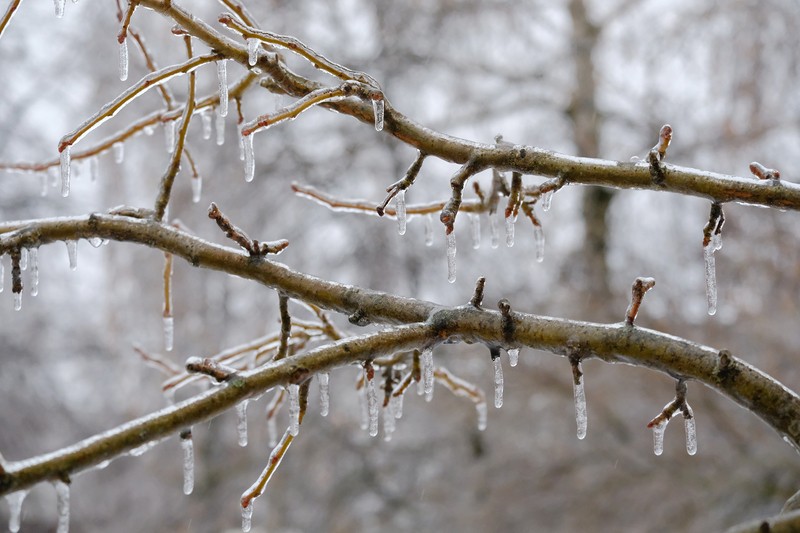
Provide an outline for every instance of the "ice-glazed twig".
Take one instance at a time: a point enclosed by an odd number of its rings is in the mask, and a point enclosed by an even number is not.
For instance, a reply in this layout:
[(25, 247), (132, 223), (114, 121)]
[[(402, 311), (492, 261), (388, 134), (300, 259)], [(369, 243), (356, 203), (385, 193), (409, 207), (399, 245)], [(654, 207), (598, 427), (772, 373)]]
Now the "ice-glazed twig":
[(281, 240), (270, 242), (260, 242), (257, 240), (251, 240), (244, 231), (232, 224), (228, 218), (222, 213), (216, 204), (211, 202), (208, 212), (208, 217), (214, 220), (226, 236), (238, 244), (248, 252), (252, 257), (260, 257), (269, 254), (277, 254), (284, 250), (290, 243), (286, 240)]
[(470, 160), (461, 167), (453, 176), (450, 181), (451, 189), (451, 197), (443, 208), (440, 214), (440, 220), (445, 227), (446, 235), (450, 235), (454, 229), (454, 224), (462, 202), (462, 193), (464, 185), (469, 178), (479, 170), (474, 160)]
[(666, 124), (660, 129), (658, 142), (652, 147), (648, 153), (647, 159), (650, 165), (650, 172), (655, 184), (662, 184), (666, 178), (665, 171), (662, 162), (665, 158), (667, 149), (671, 141), (673, 130), (669, 124)]
[(3, 33), (13, 17), (21, 2), (21, 0), (11, 0), (11, 1), (2, 18), (0, 18), (0, 36), (1, 38)]
[(780, 178), (780, 173), (777, 169), (768, 168), (758, 162), (750, 162), (749, 168), (752, 174), (758, 178), (762, 180), (772, 180), (776, 183)]
[(522, 200), (522, 175), (517, 172), (513, 172), (510, 192), (507, 206), (505, 210), (506, 230), (506, 236), (507, 246), (512, 247), (514, 243), (514, 224), (517, 218)]
[(279, 310), (281, 326), (280, 335), (280, 342), (277, 354), (274, 359), (276, 361), (284, 358), (288, 355), (289, 349), (289, 341), (291, 333), (291, 317), (288, 310), (288, 304), (289, 298), (285, 293), (279, 292)]
[(637, 277), (632, 286), (632, 292), (631, 301), (626, 311), (626, 325), (633, 326), (634, 322), (643, 299), (646, 292), (655, 286), (655, 282), (654, 278), (648, 277)]
[(174, 376), (181, 373), (181, 369), (173, 362), (158, 356), (145, 352), (142, 348), (137, 345), (133, 345), (133, 349), (142, 359), (147, 365), (160, 371), (168, 376)]
[(483, 299), (486, 277), (480, 277), (476, 282), (475, 290), (471, 299), (469, 303), (474, 307), (480, 309)]
[(685, 379), (678, 379), (676, 383), (676, 397), (664, 407), (661, 413), (654, 418), (648, 423), (647, 427), (654, 429), (654, 451), (655, 455), (661, 455), (663, 452), (663, 435), (669, 420), (679, 413), (683, 414), (685, 424), (687, 453), (690, 455), (696, 454), (697, 450), (696, 425), (694, 419), (694, 414), (686, 399), (687, 391), (687, 385)]
[(721, 204), (714, 202), (711, 207), (709, 220), (703, 230), (704, 271), (708, 311), (708, 315), (715, 315), (717, 308), (717, 289), (715, 263), (714, 253), (722, 247), (721, 234), (725, 219)]
[(213, 378), (218, 382), (224, 382), (229, 380), (236, 376), (236, 369), (223, 364), (211, 358), (189, 357), (186, 361), (185, 367), (188, 372), (203, 374)]
[(482, 389), (454, 375), (444, 367), (439, 367), (435, 369), (434, 376), (438, 382), (442, 384), (456, 396), (468, 398), (474, 402), (478, 415), (478, 430), (483, 431), (486, 427), (486, 399), (485, 394)]
[(267, 484), (278, 467), (295, 437), (287, 429), (277, 446), (272, 450), (265, 468), (251, 487), (250, 487), (242, 494), (241, 501), (241, 506), (243, 510), (243, 526), (242, 528), (245, 533), (250, 530), (250, 520), (252, 516), (252, 512), (253, 500), (263, 494)]
[(421, 151), (418, 151), (417, 156), (406, 172), (405, 176), (400, 180), (392, 184), (386, 189), (387, 195), (383, 202), (378, 207), (374, 208), (379, 216), (383, 216), (386, 208), (391, 199), (401, 191), (408, 189), (414, 182), (423, 164), (426, 154)]

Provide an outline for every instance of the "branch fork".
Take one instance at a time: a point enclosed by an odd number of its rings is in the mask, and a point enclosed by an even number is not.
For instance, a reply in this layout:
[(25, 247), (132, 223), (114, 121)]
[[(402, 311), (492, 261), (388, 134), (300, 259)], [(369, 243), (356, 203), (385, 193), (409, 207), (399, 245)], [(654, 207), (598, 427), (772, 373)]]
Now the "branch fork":
[(268, 254), (278, 254), (286, 248), (290, 244), (286, 239), (270, 242), (262, 242), (250, 239), (244, 231), (233, 224), (220, 210), (216, 204), (211, 202), (208, 212), (208, 217), (214, 220), (226, 236), (238, 244), (248, 252), (251, 257), (258, 258), (262, 257)]

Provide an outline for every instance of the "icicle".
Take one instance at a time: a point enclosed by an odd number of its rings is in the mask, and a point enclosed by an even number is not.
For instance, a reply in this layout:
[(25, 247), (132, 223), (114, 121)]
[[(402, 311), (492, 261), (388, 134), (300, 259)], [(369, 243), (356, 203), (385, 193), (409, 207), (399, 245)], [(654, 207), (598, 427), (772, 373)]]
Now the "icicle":
[(687, 402), (686, 407), (689, 417), (684, 416), (687, 454), (691, 455), (695, 455), (697, 452), (696, 424), (692, 409)]
[(722, 249), (722, 236), (721, 232), (717, 233), (713, 233), (710, 244), (713, 248), (714, 252), (715, 251)]
[(268, 445), (273, 448), (277, 445), (277, 430), (275, 417), (270, 417), (267, 419), (268, 441)]
[(503, 393), (504, 381), (501, 361), (500, 357), (496, 357), (493, 359), (494, 371), (494, 381), (495, 387), (494, 402), (495, 408), (501, 408), (503, 404)]
[(173, 153), (175, 146), (176, 121), (172, 120), (174, 121), (169, 121), (164, 124), (165, 138), (165, 146), (168, 153)]
[(54, 485), (57, 495), (57, 513), (58, 517), (57, 528), (57, 533), (68, 533), (69, 527), (69, 516), (70, 506), (69, 502), (70, 498), (70, 492), (69, 485), (61, 481), (55, 481)]
[(98, 161), (97, 157), (91, 157), (89, 160), (89, 169), (90, 181), (94, 183), (97, 179), (98, 173)]
[(238, 129), (239, 135), (238, 134), (239, 157), (240, 161), (245, 161), (245, 144), (244, 137), (242, 133), (243, 126), (241, 124)]
[(423, 387), (424, 392), (426, 396), (426, 401), (430, 401), (432, 397), (434, 385), (434, 366), (432, 352), (432, 348), (425, 348), (423, 351), (420, 359)]
[(41, 173), (40, 176), (40, 195), (41, 197), (45, 197), (47, 196), (48, 188), (48, 174), (46, 173)]
[(472, 240), (472, 245), (473, 249), (480, 249), (481, 231), (480, 222), (480, 218), (479, 214), (470, 213), (469, 216), (471, 230)]
[(14, 293), (14, 310), (16, 311), (20, 311), (22, 306), (22, 294), (21, 292), (18, 292)]
[(499, 233), (497, 225), (497, 218), (496, 214), (489, 213), (490, 228), (491, 242), (491, 247), (494, 249), (498, 248), (499, 244)]
[(245, 136), (241, 136), (241, 140), (243, 144), (245, 160), (245, 182), (252, 182), (254, 178), (255, 164), (254, 153), (253, 134)]
[(258, 59), (258, 55), (260, 47), (260, 40), (253, 38), (246, 39), (247, 43), (248, 55), (248, 64), (251, 66), (255, 66)]
[(329, 414), (329, 372), (320, 372), (317, 376), (319, 387), (320, 409), (320, 415), (325, 417)]
[(548, 212), (551, 207), (552, 198), (555, 190), (552, 189), (542, 194), (541, 198), (542, 204), (542, 208), (543, 212)]
[(68, 197), (70, 190), (70, 145), (66, 145), (60, 154), (60, 161), (61, 175), (62, 189), (61, 191), (62, 197)]
[(433, 223), (432, 216), (429, 214), (424, 217), (424, 222), (425, 246), (433, 246)]
[(515, 223), (516, 219), (512, 216), (505, 217), (506, 241), (507, 247), (514, 247), (515, 227)]
[(396, 196), (396, 216), (398, 224), (398, 233), (401, 235), (405, 235), (406, 231), (407, 219), (406, 207), (405, 190), (400, 188)]
[(77, 241), (73, 240), (66, 240), (65, 243), (67, 248), (70, 268), (73, 271), (77, 269)]
[(219, 146), (223, 146), (225, 139), (225, 117), (217, 112), (215, 125), (216, 127), (216, 144)]
[(485, 431), (487, 426), (488, 410), (487, 405), (485, 401), (481, 401), (476, 404), (476, 408), (478, 419), (478, 431)]
[(219, 92), (219, 105), (218, 112), (220, 117), (226, 117), (228, 112), (228, 92), (227, 79), (226, 60), (222, 59), (216, 62), (217, 66)]
[(368, 411), (368, 423), (369, 435), (374, 438), (378, 433), (378, 420), (380, 411), (378, 403), (377, 394), (375, 385), (374, 374), (372, 379), (365, 379), (366, 394)]
[(56, 0), (54, 1), (55, 7), (55, 14), (57, 18), (61, 18), (64, 16), (65, 6), (66, 0)]
[(290, 434), (293, 436), (297, 436), (299, 429), (300, 406), (299, 401), (299, 384), (290, 384), (288, 387), (289, 402)]
[(654, 446), (654, 455), (660, 456), (663, 452), (664, 433), (667, 423), (666, 419), (665, 420), (653, 426)]
[(519, 352), (520, 350), (518, 348), (508, 349), (507, 351), (509, 358), (509, 362), (511, 367), (516, 367), (518, 363), (519, 356)]
[(384, 432), (384, 441), (390, 441), (394, 432), (396, 428), (396, 418), (394, 410), (395, 403), (391, 401), (383, 408)]
[(186, 496), (193, 492), (194, 478), (194, 463), (193, 440), (191, 431), (187, 431), (185, 434), (181, 433), (180, 442), (183, 453), (183, 491)]
[(202, 184), (202, 177), (199, 175), (192, 177), (191, 181), (192, 193), (192, 199), (193, 203), (197, 203), (201, 200)]
[(29, 492), (26, 490), (22, 490), (7, 495), (6, 499), (9, 509), (9, 532), (16, 533), (20, 530), (22, 503)]
[(128, 77), (128, 52), (127, 39), (124, 39), (119, 45), (119, 77), (121, 81), (126, 81)]
[(248, 439), (247, 416), (246, 411), (249, 400), (244, 400), (236, 405), (237, 418), (237, 423), (238, 443), (240, 447), (246, 447), (248, 443)]
[(374, 123), (376, 131), (382, 131), (384, 124), (384, 109), (385, 107), (383, 99), (373, 99), (372, 102), (374, 114)]
[(31, 248), (29, 251), (30, 275), (31, 275), (31, 296), (38, 296), (39, 275), (38, 252), (38, 248)]
[(211, 138), (212, 128), (212, 116), (208, 109), (209, 108), (204, 108), (200, 114), (202, 125), (202, 136), (205, 141)]
[(705, 275), (705, 279), (708, 313), (710, 315), (715, 315), (717, 308), (717, 289), (715, 268), (714, 247), (713, 241), (704, 247)]
[(113, 155), (115, 163), (120, 164), (124, 161), (124, 144), (121, 142), (115, 142), (112, 146)]
[(248, 533), (251, 529), (253, 509), (253, 501), (251, 500), (249, 504), (245, 507), (244, 505), (242, 508), (242, 529), (243, 533)]
[(446, 237), (447, 241), (447, 255), (448, 277), (448, 282), (454, 283), (456, 279), (456, 244), (455, 233), (453, 229)]
[(164, 316), (163, 319), (163, 330), (164, 342), (165, 350), (169, 352), (173, 350), (174, 333), (174, 320), (173, 316)]
[(20, 269), (21, 271), (25, 271), (27, 269), (28, 265), (28, 249), (23, 247), (21, 248), (20, 249)]
[(541, 263), (544, 259), (545, 236), (542, 227), (537, 225), (538, 226), (534, 226), (534, 233), (536, 252), (536, 261)]
[(360, 428), (363, 430), (367, 430), (369, 426), (369, 411), (366, 392), (366, 383), (358, 391), (359, 398), (360, 412)]
[(577, 428), (577, 437), (581, 440), (585, 438), (587, 430), (587, 411), (585, 395), (584, 382), (582, 375), (577, 383), (573, 380), (574, 397)]

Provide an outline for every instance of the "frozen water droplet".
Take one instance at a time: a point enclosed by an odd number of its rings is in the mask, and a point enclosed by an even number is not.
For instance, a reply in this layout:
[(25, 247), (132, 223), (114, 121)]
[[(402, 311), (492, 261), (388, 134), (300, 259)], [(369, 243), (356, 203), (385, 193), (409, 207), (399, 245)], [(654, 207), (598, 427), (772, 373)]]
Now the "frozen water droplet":
[(491, 246), (494, 250), (499, 247), (499, 233), (497, 223), (497, 215), (490, 213), (489, 216), (490, 226)]
[(432, 397), (434, 386), (434, 366), (432, 352), (432, 348), (425, 348), (422, 353), (420, 359), (424, 394), (426, 395), (426, 400), (429, 401), (428, 397)]
[(300, 414), (299, 393), (299, 384), (290, 384), (288, 387), (289, 404), (290, 434), (295, 437), (299, 432), (299, 418)]
[(208, 110), (208, 108), (204, 108), (200, 114), (202, 125), (202, 136), (205, 141), (211, 138), (212, 128), (212, 114)]
[(400, 189), (396, 196), (396, 215), (398, 226), (398, 233), (401, 235), (405, 235), (406, 232), (407, 218), (405, 193), (405, 189)]
[(173, 153), (175, 147), (176, 121), (172, 120), (165, 123), (164, 122), (165, 141), (165, 146), (168, 153)]
[(124, 144), (121, 142), (117, 142), (112, 145), (113, 158), (115, 163), (120, 164), (124, 161)]
[(181, 447), (183, 451), (183, 492), (187, 495), (191, 494), (193, 490), (194, 480), (194, 463), (193, 440), (191, 432), (189, 432), (187, 437), (181, 437), (180, 439)]
[(48, 174), (46, 173), (41, 173), (40, 176), (40, 195), (41, 197), (45, 197), (47, 196), (48, 188)]
[(31, 248), (29, 252), (30, 271), (31, 279), (31, 296), (38, 296), (39, 276), (39, 269), (38, 252), (38, 248)]
[(513, 216), (505, 217), (506, 241), (507, 247), (514, 247), (515, 229), (515, 219)]
[(191, 181), (192, 193), (192, 199), (193, 203), (197, 203), (201, 200), (202, 184), (202, 177), (199, 175), (192, 177)]
[(247, 43), (248, 55), (248, 64), (251, 66), (255, 66), (258, 59), (258, 55), (260, 47), (260, 40), (253, 38), (246, 39)]
[(577, 437), (581, 440), (585, 438), (587, 430), (587, 421), (588, 423), (586, 402), (583, 377), (581, 377), (577, 383), (573, 382), (575, 409), (577, 428)]
[(320, 409), (320, 416), (326, 417), (329, 412), (329, 373), (325, 372), (320, 372), (317, 376), (319, 387)]
[(555, 189), (552, 189), (542, 194), (542, 208), (543, 212), (547, 212), (551, 209), (551, 204)]
[(471, 231), (472, 241), (472, 245), (473, 249), (479, 249), (480, 247), (481, 235), (480, 218), (479, 214), (471, 213), (470, 212), (469, 216)]
[(73, 240), (66, 240), (65, 243), (67, 248), (69, 261), (69, 266), (72, 271), (77, 270), (77, 241)]
[(503, 404), (503, 397), (504, 381), (501, 361), (500, 357), (493, 358), (494, 374), (494, 402), (495, 408), (501, 408)]
[(28, 249), (23, 247), (24, 248), (20, 248), (20, 261), (19, 263), (21, 271), (25, 271), (27, 269), (28, 265)]
[(223, 117), (227, 116), (228, 110), (228, 92), (227, 79), (226, 60), (222, 59), (216, 62), (217, 68), (219, 91), (219, 106), (218, 110), (219, 116)]
[(215, 128), (216, 126), (216, 144), (219, 146), (223, 146), (225, 139), (225, 116), (218, 113), (216, 115)]
[(68, 197), (70, 190), (70, 145), (66, 145), (60, 154), (60, 161), (61, 177), (62, 189), (61, 191), (62, 197)]
[(374, 377), (374, 373), (372, 379), (366, 378), (365, 382), (367, 402), (368, 412), (368, 425), (369, 435), (374, 438), (378, 433), (378, 421), (380, 411), (378, 403), (377, 394)]
[(16, 533), (20, 530), (22, 503), (29, 492), (26, 490), (22, 490), (7, 495), (6, 499), (9, 509), (9, 532)]
[(22, 306), (22, 293), (20, 292), (15, 292), (14, 295), (14, 310), (16, 311), (20, 311)]
[(94, 183), (97, 179), (98, 173), (98, 157), (91, 157), (89, 160), (89, 167), (90, 181)]
[(516, 367), (518, 363), (519, 357), (519, 351), (521, 351), (517, 348), (512, 348), (507, 351), (509, 358), (509, 363), (511, 367)]
[(241, 139), (244, 151), (245, 182), (252, 182), (254, 178), (255, 164), (254, 154), (253, 135), (242, 136)]
[(373, 99), (372, 102), (374, 114), (374, 125), (376, 131), (382, 131), (384, 124), (384, 111), (385, 105), (383, 99)]
[(640, 160), (641, 159), (637, 156), (635, 155), (630, 157), (629, 161), (633, 163), (638, 163)]
[(174, 332), (174, 320), (173, 316), (164, 316), (163, 319), (163, 333), (165, 350), (169, 352), (173, 350)]
[(238, 443), (240, 447), (246, 447), (248, 443), (248, 437), (247, 416), (246, 412), (247, 408), (248, 400), (244, 400), (236, 405), (237, 419), (237, 425)]
[(251, 500), (247, 506), (242, 506), (242, 529), (243, 533), (248, 533), (251, 529), (253, 509), (253, 501)]
[(57, 514), (58, 518), (57, 525), (57, 533), (68, 533), (69, 527), (70, 497), (70, 492), (69, 485), (59, 480), (53, 483), (57, 496)]
[(543, 230), (541, 226), (534, 226), (534, 234), (536, 253), (536, 261), (541, 263), (544, 259), (545, 236)]
[(653, 426), (654, 448), (654, 455), (660, 456), (663, 452), (664, 434), (667, 423), (668, 422), (664, 421)]
[(425, 246), (433, 246), (433, 223), (432, 216), (429, 214), (424, 217), (424, 224)]
[(64, 16), (65, 6), (66, 0), (54, 0), (55, 8), (55, 14), (57, 18), (61, 18)]
[(447, 249), (448, 282), (453, 283), (456, 281), (456, 244), (455, 233), (454, 230), (446, 235)]
[(706, 292), (708, 311), (708, 315), (715, 315), (717, 308), (717, 288), (715, 268), (714, 248), (711, 243), (704, 247), (705, 279)]
[(92, 237), (88, 239), (88, 241), (92, 247), (97, 248), (99, 248), (103, 243), (103, 239), (102, 239), (98, 237)]
[(478, 419), (478, 423), (477, 421), (479, 431), (485, 431), (487, 426), (488, 410), (487, 405), (485, 401), (481, 401), (476, 404), (476, 408)]
[(127, 39), (124, 39), (119, 45), (119, 77), (121, 81), (126, 81), (128, 77), (128, 52)]

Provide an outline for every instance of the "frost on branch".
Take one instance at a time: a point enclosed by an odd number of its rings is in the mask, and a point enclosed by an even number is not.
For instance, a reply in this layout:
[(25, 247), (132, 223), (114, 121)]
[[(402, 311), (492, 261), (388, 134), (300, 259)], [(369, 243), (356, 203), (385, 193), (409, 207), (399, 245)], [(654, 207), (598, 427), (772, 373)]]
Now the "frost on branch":
[(704, 266), (706, 291), (708, 311), (708, 315), (715, 315), (717, 308), (717, 289), (715, 263), (714, 253), (722, 247), (721, 233), (725, 220), (721, 204), (716, 203), (712, 203), (708, 224), (704, 227), (703, 234)]
[(647, 427), (653, 429), (654, 435), (654, 451), (655, 455), (661, 455), (663, 452), (663, 440), (666, 427), (671, 418), (681, 413), (684, 417), (686, 440), (686, 447), (688, 455), (695, 455), (697, 451), (696, 424), (695, 425), (694, 414), (686, 399), (687, 389), (686, 381), (680, 378), (676, 383), (676, 395), (674, 399), (663, 408), (662, 412), (648, 423)]
[(634, 322), (643, 299), (646, 292), (655, 286), (655, 280), (650, 277), (637, 277), (632, 286), (632, 291), (631, 302), (626, 311), (626, 325), (633, 326)]

